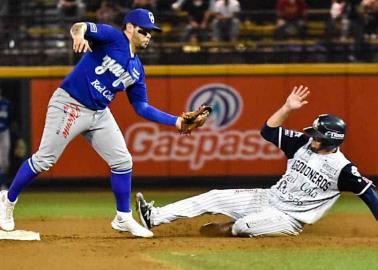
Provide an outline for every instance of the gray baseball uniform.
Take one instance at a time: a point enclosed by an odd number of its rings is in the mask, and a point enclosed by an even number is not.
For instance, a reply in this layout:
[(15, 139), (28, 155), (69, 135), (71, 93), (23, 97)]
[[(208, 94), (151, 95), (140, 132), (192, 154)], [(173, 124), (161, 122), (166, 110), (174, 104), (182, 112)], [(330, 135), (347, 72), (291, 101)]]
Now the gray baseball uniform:
[(108, 107), (103, 110), (91, 110), (73, 98), (66, 92), (62, 89), (58, 88), (50, 100), (48, 106), (45, 125), (39, 149), (32, 157), (33, 166), (30, 166), (38, 172), (46, 171), (55, 164), (65, 148), (77, 135), (83, 134), (86, 139), (99, 154), (108, 164), (112, 170), (118, 171), (127, 170), (132, 167), (132, 161), (122, 134)]
[[(175, 127), (178, 117), (161, 111), (148, 104), (147, 90), (143, 65), (136, 53), (136, 48), (146, 48), (151, 37), (151, 30), (162, 31), (156, 24), (152, 13), (145, 9), (133, 9), (127, 13), (123, 21), (124, 27), (122, 31), (109, 25), (84, 22), (74, 24), (71, 29), (71, 34), (73, 38), (73, 47), (75, 52), (86, 51), (80, 61), (66, 77), (50, 99), (42, 139), (38, 151), (22, 164), (14, 178), (8, 191), (2, 192), (3, 205), (0, 201), (0, 228), (9, 231), (14, 229), (13, 209), (19, 195), (26, 186), (31, 183), (39, 173), (47, 170), (54, 165), (66, 147), (77, 135), (82, 134), (91, 145), (108, 164), (111, 169), (111, 186), (115, 197), (117, 213), (112, 223), (112, 228), (121, 231), (130, 231), (134, 236), (150, 237), (154, 234), (140, 225), (132, 218), (130, 206), (132, 159), (120, 130), (108, 107), (119, 92), (126, 93), (131, 104), (137, 114), (151, 121)], [(91, 42), (91, 49), (87, 46)]]

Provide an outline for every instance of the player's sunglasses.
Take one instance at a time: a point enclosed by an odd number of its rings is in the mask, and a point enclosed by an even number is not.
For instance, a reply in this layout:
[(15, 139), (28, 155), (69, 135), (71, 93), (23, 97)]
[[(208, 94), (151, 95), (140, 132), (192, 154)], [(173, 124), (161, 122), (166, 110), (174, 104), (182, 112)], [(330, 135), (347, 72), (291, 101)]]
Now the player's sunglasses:
[(148, 35), (152, 36), (151, 32), (153, 31), (146, 29), (138, 27), (140, 28), (137, 30), (138, 33), (142, 35), (147, 37)]

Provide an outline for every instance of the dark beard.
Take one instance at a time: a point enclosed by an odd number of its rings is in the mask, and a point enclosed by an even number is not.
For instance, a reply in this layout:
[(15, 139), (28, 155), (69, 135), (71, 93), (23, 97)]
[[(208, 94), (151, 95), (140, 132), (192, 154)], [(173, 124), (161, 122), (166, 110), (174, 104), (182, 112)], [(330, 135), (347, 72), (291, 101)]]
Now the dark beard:
[(320, 150), (322, 149), (317, 149), (313, 148), (310, 144), (309, 146), (309, 149), (313, 152), (317, 154), (319, 151)]
[(322, 145), (317, 149), (313, 148), (310, 144), (308, 148), (313, 152), (317, 154), (322, 150), (326, 150), (330, 153), (333, 153), (337, 151), (337, 146), (336, 148), (332, 147), (332, 148), (322, 146)]

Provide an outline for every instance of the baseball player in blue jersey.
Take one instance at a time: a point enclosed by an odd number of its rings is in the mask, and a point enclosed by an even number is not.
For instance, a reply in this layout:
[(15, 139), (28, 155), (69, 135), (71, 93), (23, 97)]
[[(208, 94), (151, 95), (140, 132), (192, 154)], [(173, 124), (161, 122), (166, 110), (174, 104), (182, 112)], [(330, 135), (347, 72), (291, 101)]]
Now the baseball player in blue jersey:
[(304, 129), (304, 133), (286, 129), (282, 125), (291, 112), (298, 109), (307, 104), (306, 98), (309, 93), (306, 87), (301, 86), (294, 88), (283, 106), (271, 116), (261, 130), (261, 135), (281, 149), (288, 159), (286, 172), (276, 184), (269, 189), (242, 189), (214, 190), (161, 207), (155, 207), (144, 199), (141, 193), (137, 193), (137, 206), (140, 218), (146, 228), (150, 228), (182, 218), (188, 218), (198, 216), (205, 213), (222, 214), (231, 217), (234, 221), (227, 223), (210, 223), (203, 226), (200, 231), (205, 235), (220, 236), (247, 236), (298, 235), (306, 224), (313, 224), (326, 214), (340, 196), (340, 191), (348, 191), (356, 194), (364, 201), (378, 221), (378, 197), (373, 187), (372, 182), (361, 175), (356, 166), (352, 163), (340, 152), (339, 147), (344, 140), (346, 129), (344, 121), (337, 116), (326, 114), (318, 116), (312, 126)]
[(1, 191), (0, 196), (0, 228), (6, 231), (14, 230), (13, 209), (22, 190), (39, 174), (48, 170), (55, 164), (69, 142), (82, 133), (89, 143), (108, 164), (111, 170), (111, 186), (115, 197), (117, 212), (115, 217), (111, 224), (113, 229), (130, 232), (133, 236), (144, 237), (152, 237), (153, 233), (136, 222), (132, 216), (130, 206), (132, 159), (122, 134), (108, 106), (115, 99), (117, 92), (125, 92), (136, 113), (149, 120), (166, 125), (175, 126), (180, 130), (184, 118), (171, 115), (161, 111), (148, 104), (144, 68), (136, 53), (138, 49), (143, 49), (147, 47), (150, 41), (153, 31), (162, 31), (155, 23), (154, 16), (150, 11), (143, 9), (133, 9), (124, 18), (122, 31), (108, 25), (83, 22), (74, 24), (70, 30), (73, 41), (73, 50), (77, 53), (85, 52), (81, 60), (66, 77), (49, 101), (44, 130), (38, 151), (25, 161), (19, 169), (8, 191)]
[(0, 89), (0, 187), (2, 187), (5, 183), (9, 166), (9, 157), (11, 144), (10, 135), (11, 113), (11, 103), (8, 99), (4, 98), (2, 93), (2, 89)]

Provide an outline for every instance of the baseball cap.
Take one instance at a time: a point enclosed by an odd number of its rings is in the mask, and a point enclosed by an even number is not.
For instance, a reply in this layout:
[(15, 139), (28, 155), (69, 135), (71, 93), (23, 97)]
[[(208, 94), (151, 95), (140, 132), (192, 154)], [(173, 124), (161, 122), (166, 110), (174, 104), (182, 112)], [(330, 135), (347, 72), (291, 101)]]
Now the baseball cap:
[(155, 21), (153, 13), (146, 9), (138, 8), (139, 9), (134, 9), (129, 11), (124, 18), (123, 23), (124, 24), (131, 23), (142, 28), (150, 30), (154, 30), (160, 32), (162, 31), (161, 28), (156, 25), (155, 26)]

